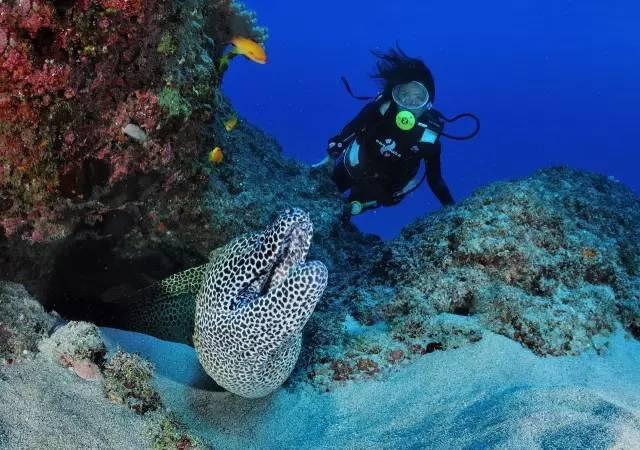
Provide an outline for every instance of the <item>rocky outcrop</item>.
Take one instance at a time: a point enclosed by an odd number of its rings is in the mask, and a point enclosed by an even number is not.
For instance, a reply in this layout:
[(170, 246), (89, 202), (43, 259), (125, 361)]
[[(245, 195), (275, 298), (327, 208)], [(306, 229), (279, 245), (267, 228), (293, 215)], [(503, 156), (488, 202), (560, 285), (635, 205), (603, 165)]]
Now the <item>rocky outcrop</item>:
[(399, 238), (372, 248), (361, 255), (368, 263), (358, 271), (358, 277), (334, 298), (334, 308), (314, 314), (308, 336), (315, 345), (308, 348), (303, 375), (326, 387), (337, 381), (374, 376), (409, 360), (439, 350), (457, 347), (480, 339), (485, 329), (500, 333), (520, 343), (539, 355), (575, 355), (591, 349), (603, 350), (611, 333), (619, 327), (638, 339), (640, 319), (640, 199), (615, 179), (565, 168), (553, 168), (540, 171), (525, 179), (496, 183), (481, 189), (459, 204), (418, 220), (405, 228)]
[(520, 342), (538, 354), (550, 355), (577, 354), (591, 347), (599, 348), (606, 336), (618, 326), (622, 326), (637, 337), (640, 318), (640, 203), (639, 198), (617, 181), (601, 176), (564, 168), (542, 170), (526, 180), (497, 183), (482, 189), (455, 208), (420, 220), (405, 229), (401, 238), (389, 246), (390, 255), (388, 262), (390, 284), (415, 289), (436, 311), (476, 316), (490, 329)]
[(10, 364), (26, 355), (36, 351), (39, 340), (48, 335), (55, 322), (55, 318), (45, 312), (41, 304), (30, 296), (22, 285), (6, 282), (0, 280), (0, 364)]
[(0, 282), (0, 447), (5, 448), (100, 448), (147, 449), (168, 448), (199, 449), (207, 447), (163, 407), (158, 393), (152, 385), (153, 372), (151, 364), (137, 355), (118, 351), (105, 358), (106, 346), (96, 325), (80, 322), (70, 322), (60, 326), (51, 333), (56, 317), (46, 313), (40, 304), (19, 284)]

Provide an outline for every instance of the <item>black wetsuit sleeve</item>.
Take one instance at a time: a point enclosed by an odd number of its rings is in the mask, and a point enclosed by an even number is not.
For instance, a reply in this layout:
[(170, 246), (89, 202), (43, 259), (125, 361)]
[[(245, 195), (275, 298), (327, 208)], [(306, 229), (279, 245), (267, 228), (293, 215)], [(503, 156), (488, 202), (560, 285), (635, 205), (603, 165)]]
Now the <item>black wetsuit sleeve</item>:
[(441, 145), (439, 142), (433, 145), (429, 144), (425, 152), (426, 174), (427, 181), (430, 188), (442, 205), (450, 205), (454, 204), (454, 200), (441, 173)]
[(379, 114), (378, 110), (379, 104), (375, 101), (369, 103), (359, 112), (357, 116), (353, 119), (343, 128), (341, 132), (332, 139), (335, 142), (341, 142), (345, 140), (354, 133), (359, 132), (362, 128)]

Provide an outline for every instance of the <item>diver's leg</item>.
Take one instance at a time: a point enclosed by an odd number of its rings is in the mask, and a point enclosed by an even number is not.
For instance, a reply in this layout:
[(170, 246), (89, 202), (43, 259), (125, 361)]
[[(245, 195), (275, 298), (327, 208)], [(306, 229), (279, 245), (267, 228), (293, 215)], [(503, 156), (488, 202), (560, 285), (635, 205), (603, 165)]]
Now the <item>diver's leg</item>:
[(357, 215), (367, 209), (374, 209), (380, 205), (380, 201), (384, 195), (384, 188), (379, 184), (377, 179), (364, 179), (355, 184), (352, 188), (348, 197), (349, 206), (351, 215)]
[(367, 203), (373, 201), (379, 202), (387, 196), (385, 187), (380, 179), (376, 177), (371, 177), (359, 180), (353, 184), (348, 200), (351, 201), (358, 201), (362, 203)]

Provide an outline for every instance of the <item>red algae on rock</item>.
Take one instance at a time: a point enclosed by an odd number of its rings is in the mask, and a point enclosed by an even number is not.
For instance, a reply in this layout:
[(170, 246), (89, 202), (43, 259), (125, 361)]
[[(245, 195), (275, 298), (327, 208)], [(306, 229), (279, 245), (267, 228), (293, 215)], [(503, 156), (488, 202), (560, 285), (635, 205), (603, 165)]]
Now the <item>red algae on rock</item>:
[(387, 359), (391, 364), (395, 364), (402, 361), (403, 360), (405, 356), (403, 351), (398, 349), (397, 349), (390, 352)]
[[(184, 3), (149, 0), (81, 0), (66, 2), (47, 0), (12, 0), (0, 3), (0, 209), (0, 270), (9, 278), (26, 283), (31, 289), (41, 293), (50, 283), (59, 253), (81, 242), (111, 239), (104, 250), (120, 259), (143, 258), (161, 248), (189, 247), (188, 254), (199, 263), (196, 249), (211, 248), (211, 234), (201, 232), (211, 225), (200, 198), (210, 169), (204, 162), (206, 147), (203, 140), (218, 109), (220, 76), (215, 71), (215, 61), (238, 26), (258, 41), (264, 40), (264, 31), (255, 27), (255, 17), (246, 16), (239, 3), (226, 0), (213, 4), (200, 0), (188, 0)], [(146, 139), (137, 141), (122, 132), (130, 124), (145, 133)], [(173, 255), (161, 255), (173, 270), (185, 263)], [(172, 36), (172, 51), (167, 52), (166, 35)]]
[[(0, 183), (2, 197), (18, 199), (0, 218), (0, 225), (8, 238), (16, 233), (35, 241), (43, 237), (33, 231), (39, 222), (58, 222), (64, 225), (63, 237), (82, 218), (81, 214), (71, 218), (53, 207), (65, 193), (65, 177), (71, 172), (88, 172), (81, 166), (89, 161), (99, 160), (111, 175), (110, 182), (141, 172), (161, 169), (166, 161), (161, 158), (153, 158), (154, 164), (148, 164), (144, 151), (123, 144), (117, 123), (124, 120), (139, 121), (143, 126), (156, 127), (160, 113), (153, 91), (160, 81), (157, 74), (163, 71), (161, 59), (155, 57), (154, 43), (159, 39), (163, 17), (175, 13), (168, 5), (151, 1), (78, 2), (64, 7), (45, 0), (20, 0), (0, 5), (0, 146), (4, 150), (0, 155), (3, 176)], [(84, 200), (101, 181), (84, 174), (73, 190), (85, 192), (72, 198), (77, 201)], [(18, 226), (9, 226), (18, 217), (25, 220)], [(163, 142), (156, 142), (152, 150), (165, 147)], [(106, 27), (94, 27), (95, 22), (104, 23)], [(62, 236), (54, 235), (44, 237), (53, 240)], [(39, 211), (28, 218), (28, 211)]]
[(359, 359), (356, 364), (357, 369), (365, 375), (372, 376), (380, 371), (378, 364), (374, 361), (365, 357), (364, 359)]
[(117, 11), (122, 12), (124, 16), (131, 18), (132, 17), (140, 17), (144, 15), (145, 0), (99, 0), (99, 3), (107, 10), (113, 10)]
[(331, 369), (333, 370), (333, 374), (332, 378), (336, 381), (346, 381), (350, 379), (352, 372), (353, 374), (353, 369), (349, 363), (343, 360), (336, 360), (331, 363)]

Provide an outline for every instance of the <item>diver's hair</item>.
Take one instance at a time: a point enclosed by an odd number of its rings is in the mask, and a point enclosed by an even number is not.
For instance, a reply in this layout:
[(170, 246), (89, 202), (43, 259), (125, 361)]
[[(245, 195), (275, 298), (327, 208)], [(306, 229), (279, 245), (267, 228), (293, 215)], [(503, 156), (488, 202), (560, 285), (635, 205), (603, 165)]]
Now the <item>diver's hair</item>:
[(372, 74), (372, 78), (379, 80), (382, 85), (383, 90), (382, 95), (387, 98), (390, 97), (392, 88), (396, 85), (407, 83), (411, 81), (418, 81), (426, 87), (429, 93), (432, 103), (435, 99), (435, 83), (431, 72), (424, 62), (417, 58), (409, 57), (396, 43), (396, 47), (392, 48), (385, 52), (372, 50), (371, 53), (379, 59), (376, 64), (376, 71)]

